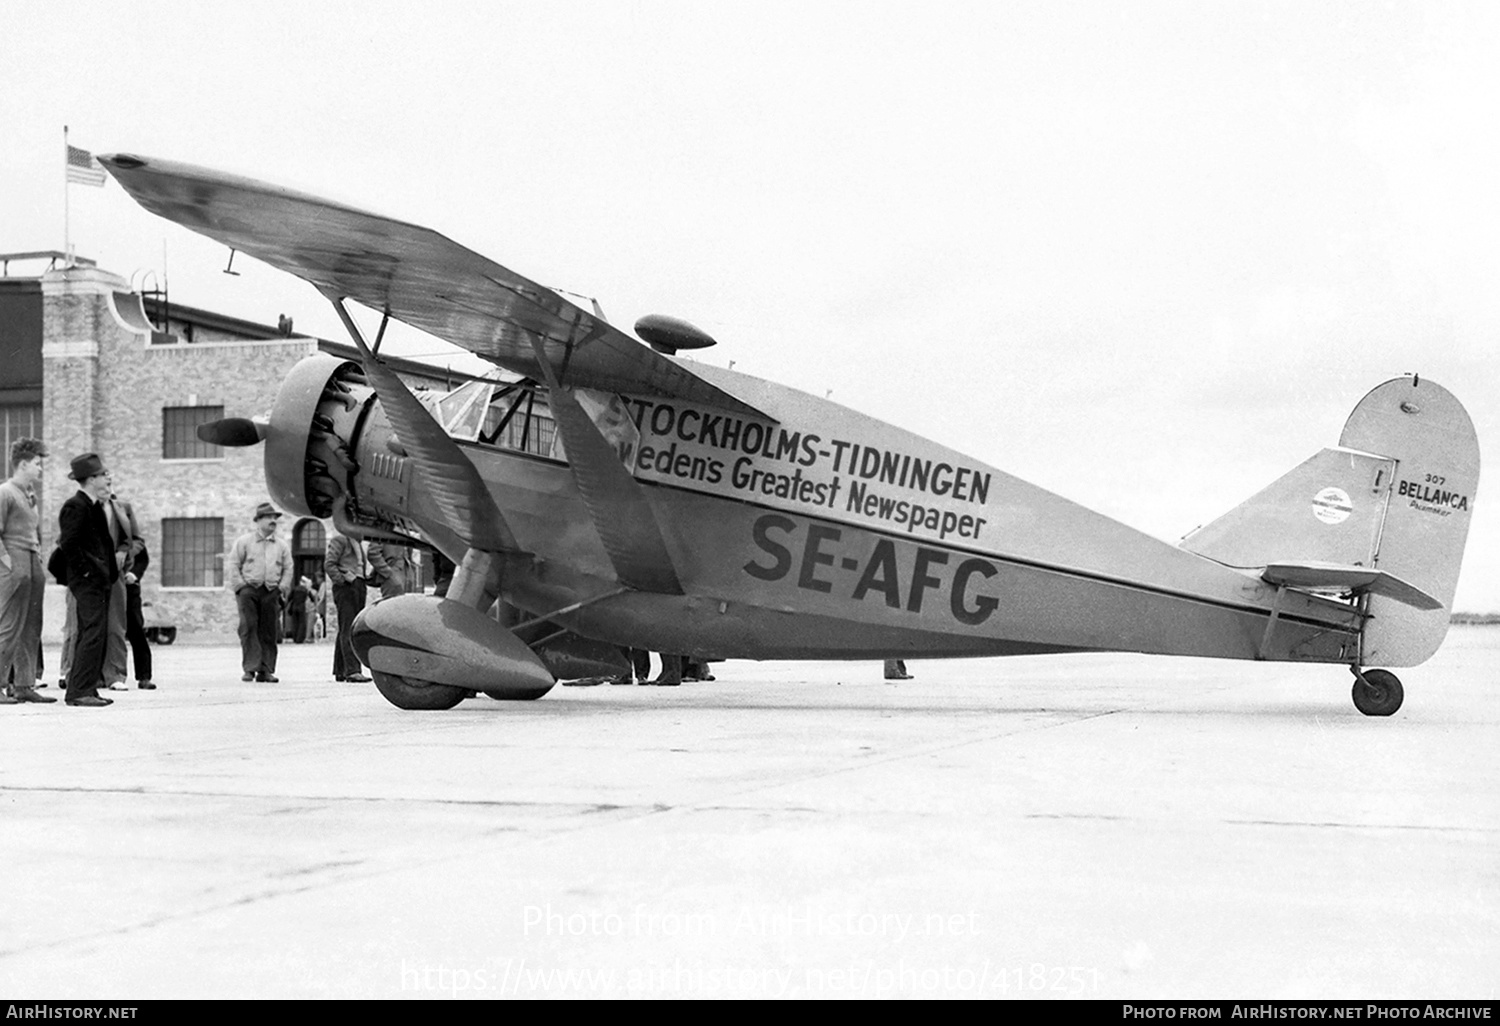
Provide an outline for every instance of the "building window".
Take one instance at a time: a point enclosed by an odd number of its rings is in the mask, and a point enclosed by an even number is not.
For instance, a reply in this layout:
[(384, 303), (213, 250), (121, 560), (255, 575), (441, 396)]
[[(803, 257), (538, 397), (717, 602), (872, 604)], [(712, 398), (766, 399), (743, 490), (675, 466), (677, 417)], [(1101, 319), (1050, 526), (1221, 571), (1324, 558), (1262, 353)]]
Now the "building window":
[(0, 406), (0, 427), (3, 427), (3, 459), (7, 461), (4, 469), (5, 475), (9, 476), (10, 467), (8, 463), (10, 447), (13, 442), (23, 437), (42, 438), (42, 407), (37, 405)]
[(163, 407), (163, 460), (222, 458), (223, 451), (221, 446), (200, 440), (196, 433), (196, 427), (221, 419), (224, 413), (224, 406), (194, 406), (190, 407)]
[[(42, 407), (37, 405), (0, 406), (0, 442), (4, 443), (0, 451), (0, 473), (7, 477), (10, 473), (10, 446), (22, 437), (43, 438), (42, 425)], [(40, 508), (47, 508), (41, 486), (37, 486), (37, 497)]]
[(163, 587), (223, 587), (223, 549), (224, 523), (222, 518), (165, 518), (161, 521), (162, 533), (161, 580)]

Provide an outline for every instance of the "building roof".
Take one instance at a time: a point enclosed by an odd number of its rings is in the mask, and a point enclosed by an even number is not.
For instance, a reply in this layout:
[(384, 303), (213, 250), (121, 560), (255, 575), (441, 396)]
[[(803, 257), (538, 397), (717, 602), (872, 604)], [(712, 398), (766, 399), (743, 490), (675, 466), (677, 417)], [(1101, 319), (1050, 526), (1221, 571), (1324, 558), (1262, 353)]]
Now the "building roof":
[[(142, 301), (147, 315), (155, 322), (169, 320), (192, 324), (252, 340), (284, 338), (314, 341), (319, 350), (343, 359), (360, 362), (360, 354), (354, 346), (296, 332), (285, 334), (280, 328), (178, 303), (169, 303), (154, 295), (142, 295)], [(416, 359), (383, 353), (382, 360), (400, 375), (419, 378), (431, 383), (444, 382), (447, 389), (475, 379), (477, 375)]]

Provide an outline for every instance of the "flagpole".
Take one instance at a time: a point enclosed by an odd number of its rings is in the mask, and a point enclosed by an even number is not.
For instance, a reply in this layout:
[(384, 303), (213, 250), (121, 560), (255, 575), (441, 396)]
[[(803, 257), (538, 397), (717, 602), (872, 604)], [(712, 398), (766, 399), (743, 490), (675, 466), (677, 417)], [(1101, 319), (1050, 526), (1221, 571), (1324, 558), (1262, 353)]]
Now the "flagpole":
[(72, 266), (72, 257), (70, 240), (69, 179), (67, 171), (68, 165), (68, 127), (65, 123), (64, 130), (64, 173), (65, 191), (65, 245), (64, 250), (66, 266)]

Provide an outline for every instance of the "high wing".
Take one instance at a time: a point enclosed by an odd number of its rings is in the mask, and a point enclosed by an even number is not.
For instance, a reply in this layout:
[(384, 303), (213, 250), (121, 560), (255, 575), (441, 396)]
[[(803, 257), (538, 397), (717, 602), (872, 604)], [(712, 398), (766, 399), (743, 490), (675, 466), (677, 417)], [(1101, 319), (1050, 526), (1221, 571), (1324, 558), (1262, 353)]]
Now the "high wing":
[(327, 295), (346, 297), (473, 352), (510, 371), (541, 380), (543, 375), (530, 340), (535, 336), (554, 374), (566, 386), (676, 398), (775, 420), (545, 288), (432, 230), (288, 189), (192, 165), (125, 154), (98, 157), (127, 192), (147, 210), (312, 283)]

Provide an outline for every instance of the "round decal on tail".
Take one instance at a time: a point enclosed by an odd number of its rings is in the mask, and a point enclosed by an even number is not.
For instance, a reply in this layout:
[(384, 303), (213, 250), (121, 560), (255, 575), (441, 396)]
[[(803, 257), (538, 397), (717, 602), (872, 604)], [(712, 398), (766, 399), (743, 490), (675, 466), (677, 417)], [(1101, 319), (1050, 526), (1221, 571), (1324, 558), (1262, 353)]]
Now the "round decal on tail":
[(1347, 519), (1354, 509), (1348, 492), (1336, 487), (1328, 487), (1317, 493), (1312, 502), (1312, 510), (1317, 519), (1326, 524), (1338, 524)]

